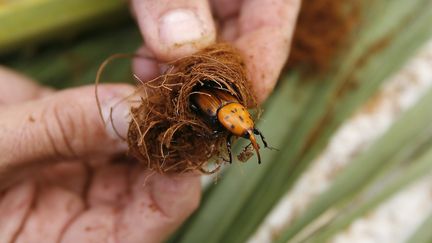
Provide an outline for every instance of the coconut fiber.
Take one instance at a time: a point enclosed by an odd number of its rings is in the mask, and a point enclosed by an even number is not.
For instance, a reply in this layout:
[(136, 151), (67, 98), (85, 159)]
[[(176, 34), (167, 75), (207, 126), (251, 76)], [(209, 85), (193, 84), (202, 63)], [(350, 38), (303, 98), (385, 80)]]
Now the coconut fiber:
[(150, 169), (162, 173), (179, 173), (200, 170), (206, 173), (205, 166), (210, 159), (220, 165), (227, 156), (226, 141), (229, 132), (223, 129), (215, 134), (215, 127), (210, 124), (199, 114), (191, 108), (189, 97), (197, 88), (204, 85), (217, 87), (225, 89), (238, 98), (239, 102), (246, 107), (256, 109), (257, 105), (247, 79), (245, 65), (239, 53), (234, 48), (227, 44), (215, 44), (193, 55), (182, 58), (170, 63), (166, 72), (162, 75), (151, 81), (142, 84), (142, 101), (139, 107), (131, 108), (132, 120), (129, 129), (127, 139), (129, 145), (130, 153)]

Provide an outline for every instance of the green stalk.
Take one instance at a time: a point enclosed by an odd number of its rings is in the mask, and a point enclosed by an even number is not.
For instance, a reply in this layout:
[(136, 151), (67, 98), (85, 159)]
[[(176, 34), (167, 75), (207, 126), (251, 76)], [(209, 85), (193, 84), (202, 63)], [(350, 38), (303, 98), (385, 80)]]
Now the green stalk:
[[(59, 88), (63, 88), (67, 87), (94, 83), (97, 69), (106, 58), (115, 53), (132, 53), (139, 47), (142, 42), (139, 32), (133, 23), (126, 23), (114, 29), (112, 28), (108, 31), (101, 31), (89, 36), (84, 36), (73, 42), (62, 44), (60, 49), (58, 44), (44, 49), (33, 56), (24, 55), (16, 57), (3, 64), (24, 73), (43, 84)], [(107, 67), (102, 78), (102, 82), (125, 82), (132, 79), (132, 71), (130, 67), (130, 60), (116, 60)]]
[(76, 32), (80, 32), (93, 26), (100, 22), (105, 22), (122, 17), (124, 18), (127, 12), (127, 6), (125, 1), (119, 0), (18, 0), (16, 1), (9, 1), (0, 5), (0, 53), (8, 52), (25, 44), (38, 42), (55, 37), (70, 36)]
[[(410, 158), (411, 162), (399, 165), (395, 172), (386, 170), (387, 165), (397, 163), (399, 155), (388, 161), (370, 161), (376, 164), (383, 164), (379, 171), (372, 174), (368, 174), (368, 179), (366, 185), (368, 188), (351, 199), (343, 202), (347, 210), (338, 210), (339, 206), (332, 208), (338, 211), (337, 218), (315, 233), (307, 242), (325, 242), (337, 233), (342, 231), (351, 223), (358, 218), (364, 215), (375, 208), (401, 190), (422, 178), (426, 175), (430, 175), (432, 170), (432, 133), (428, 133), (429, 140), (427, 143), (428, 149), (422, 148), (423, 151), (413, 150), (414, 147), (424, 147), (415, 139), (410, 141), (409, 148), (403, 148), (403, 150), (411, 150), (417, 152), (410, 155), (418, 158)], [(373, 179), (375, 173), (385, 170), (382, 176), (374, 180)], [(385, 144), (376, 144), (373, 146), (385, 146)], [(422, 119), (420, 114), (416, 114), (418, 119)], [(372, 185), (368, 186), (371, 182), (375, 182)]]
[(394, 154), (398, 152), (405, 145), (407, 141), (411, 141), (428, 129), (432, 121), (432, 114), (430, 111), (430, 104), (432, 104), (432, 90), (424, 98), (421, 102), (408, 112), (397, 122), (393, 125), (391, 129), (372, 146), (368, 152), (362, 154), (353, 161), (334, 181), (331, 187), (320, 195), (305, 211), (303, 215), (286, 228), (285, 232), (277, 242), (286, 242), (292, 238), (306, 226), (323, 214), (325, 211), (338, 203), (353, 197), (367, 185), (365, 182), (372, 180), (385, 166)]

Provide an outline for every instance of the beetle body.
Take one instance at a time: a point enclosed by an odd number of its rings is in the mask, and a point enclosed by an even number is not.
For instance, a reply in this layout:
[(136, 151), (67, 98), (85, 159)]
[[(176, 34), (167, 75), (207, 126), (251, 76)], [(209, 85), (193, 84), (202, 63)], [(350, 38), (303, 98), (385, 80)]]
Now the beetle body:
[(230, 134), (227, 138), (227, 146), (231, 163), (232, 162), (231, 147), (231, 137), (233, 136), (242, 137), (250, 140), (252, 145), (256, 152), (258, 157), (259, 164), (261, 161), (259, 150), (260, 148), (256, 140), (255, 135), (259, 135), (264, 143), (265, 147), (268, 147), (263, 135), (255, 127), (253, 119), (246, 108), (240, 103), (238, 99), (227, 91), (219, 88), (204, 86), (199, 88), (191, 94), (191, 107), (205, 117), (210, 123), (216, 127), (221, 127), (229, 131)]

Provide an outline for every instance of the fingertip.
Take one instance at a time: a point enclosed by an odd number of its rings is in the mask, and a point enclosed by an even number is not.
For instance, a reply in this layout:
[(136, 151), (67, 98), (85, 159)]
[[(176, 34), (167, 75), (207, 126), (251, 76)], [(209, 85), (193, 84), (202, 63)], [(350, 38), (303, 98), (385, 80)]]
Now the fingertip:
[(176, 218), (178, 220), (182, 221), (192, 213), (199, 205), (201, 194), (200, 176), (188, 174), (182, 175), (167, 175), (155, 174), (152, 180), (153, 182), (150, 193), (152, 194), (154, 200), (164, 214), (170, 217)]
[(261, 29), (254, 31), (242, 36), (235, 42), (235, 46), (243, 53), (245, 60), (247, 69), (252, 83), (252, 87), (257, 97), (259, 103), (262, 103), (272, 91), (277, 82), (279, 76), (289, 55), (291, 36), (289, 33), (285, 32), (279, 28), (261, 28)]
[(301, 2), (300, 0), (252, 0), (244, 2), (242, 6), (239, 17), (238, 24), (239, 37), (235, 44), (245, 55), (247, 67), (252, 80), (252, 84), (260, 104), (270, 94), (287, 59), (289, 53), (292, 35), (293, 33)]
[(252, 0), (248, 1), (245, 1), (241, 9), (239, 18), (239, 22), (240, 32), (244, 34), (254, 31), (261, 28), (270, 27), (277, 27), (282, 29), (286, 32), (292, 32), (300, 8), (301, 0)]
[(137, 16), (137, 20), (145, 40), (146, 45), (148, 46), (158, 59), (165, 61), (173, 60), (193, 53), (213, 43), (216, 38), (216, 34), (215, 27), (208, 2), (199, 0), (165, 1), (157, 1), (159, 2), (133, 0), (132, 5)]
[(132, 85), (124, 84), (105, 84), (97, 86), (97, 90), (93, 85), (75, 88), (59, 92), (51, 96), (44, 100), (46, 106), (45, 113), (40, 119), (54, 128), (59, 127), (57, 131), (50, 131), (54, 141), (58, 141), (60, 145), (63, 145), (62, 140), (69, 140), (66, 145), (73, 149), (77, 156), (88, 156), (92, 154), (111, 154), (126, 151), (127, 143), (123, 140), (126, 137), (130, 121), (130, 111), (134, 97), (135, 89)]
[(158, 62), (156, 60), (151, 53), (151, 52), (147, 47), (143, 46), (142, 46), (136, 51), (137, 57), (133, 57), (132, 64), (132, 68), (135, 75), (139, 78), (138, 82), (143, 83), (147, 81), (151, 80), (155, 78), (160, 74), (160, 70)]
[(127, 145), (125, 141), (131, 120), (130, 111), (134, 102), (139, 100), (139, 98), (134, 87), (129, 85), (105, 85), (98, 88), (98, 97), (100, 104), (101, 113), (102, 117), (98, 117), (100, 121), (103, 118), (103, 124), (107, 134), (113, 141), (117, 141), (120, 150), (127, 150)]
[(179, 57), (190, 54), (212, 43), (215, 39), (215, 33), (213, 25), (208, 23), (211, 20), (204, 15), (197, 13), (191, 9), (177, 9), (173, 10), (169, 10), (162, 15), (159, 20), (159, 29), (160, 47), (159, 51), (166, 55), (170, 59)]
[(162, 175), (152, 172), (146, 171), (139, 167), (135, 167), (131, 172), (129, 177), (132, 184), (130, 201), (121, 213), (118, 224), (124, 226), (119, 228), (117, 234), (118, 238), (126, 242), (161, 242), (170, 234), (183, 223), (183, 221), (198, 207), (201, 191), (199, 177), (187, 175)]

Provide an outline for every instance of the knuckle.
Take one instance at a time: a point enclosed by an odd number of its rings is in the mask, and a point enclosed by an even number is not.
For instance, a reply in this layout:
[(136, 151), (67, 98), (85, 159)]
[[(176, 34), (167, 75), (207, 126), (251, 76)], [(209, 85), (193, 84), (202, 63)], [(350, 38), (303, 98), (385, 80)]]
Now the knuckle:
[(43, 115), (43, 125), (49, 145), (54, 152), (58, 157), (68, 159), (77, 157), (77, 150), (80, 150), (80, 144), (86, 139), (79, 136), (87, 133), (79, 132), (79, 129), (85, 128), (83, 121), (83, 109), (77, 105), (71, 104), (67, 104), (67, 108), (64, 102), (54, 102), (48, 106)]

